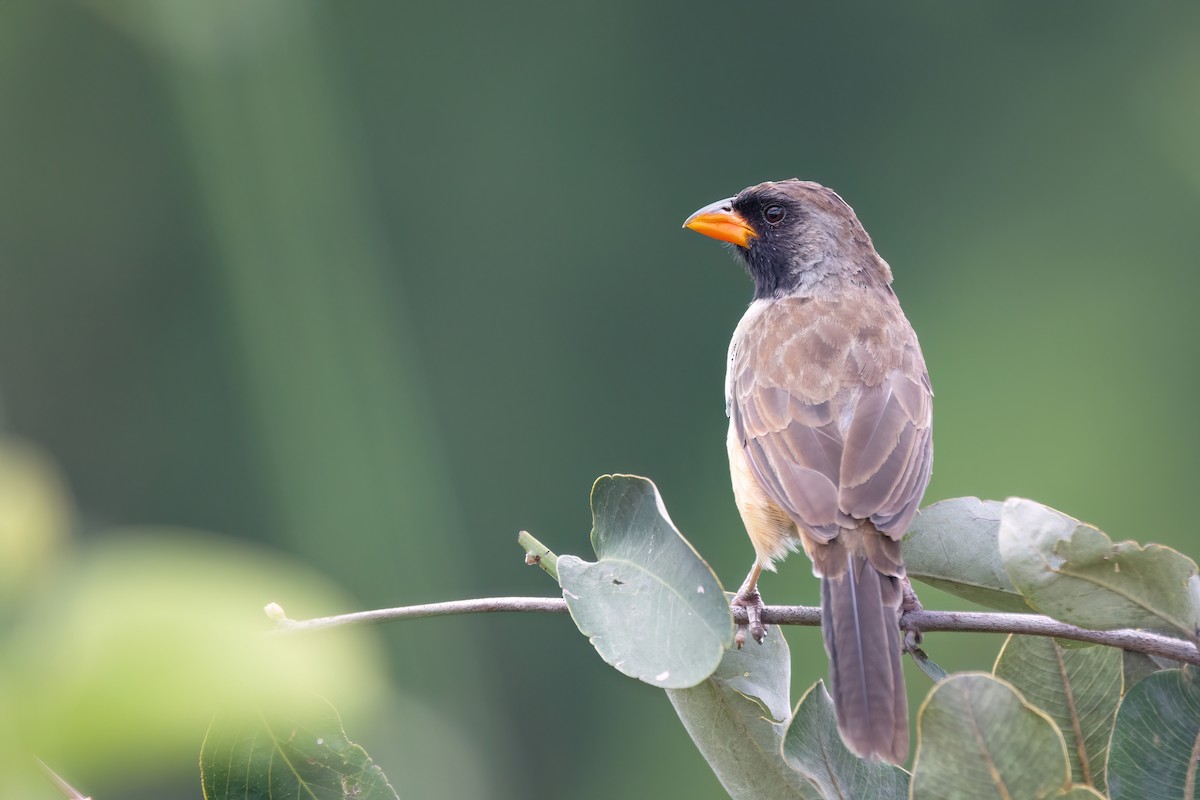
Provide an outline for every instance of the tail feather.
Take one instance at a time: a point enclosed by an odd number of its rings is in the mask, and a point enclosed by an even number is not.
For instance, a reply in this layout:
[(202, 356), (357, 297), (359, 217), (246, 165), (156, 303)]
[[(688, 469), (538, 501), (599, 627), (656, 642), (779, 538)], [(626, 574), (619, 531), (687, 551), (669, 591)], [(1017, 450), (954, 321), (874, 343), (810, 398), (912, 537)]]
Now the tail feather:
[(899, 578), (879, 571), (858, 548), (846, 548), (844, 570), (828, 570), (822, 580), (823, 635), (830, 662), (830, 685), (840, 732), (848, 748), (863, 758), (883, 760), (899, 764), (907, 757), (909, 743), (907, 703), (902, 671), (898, 621), (901, 593)]

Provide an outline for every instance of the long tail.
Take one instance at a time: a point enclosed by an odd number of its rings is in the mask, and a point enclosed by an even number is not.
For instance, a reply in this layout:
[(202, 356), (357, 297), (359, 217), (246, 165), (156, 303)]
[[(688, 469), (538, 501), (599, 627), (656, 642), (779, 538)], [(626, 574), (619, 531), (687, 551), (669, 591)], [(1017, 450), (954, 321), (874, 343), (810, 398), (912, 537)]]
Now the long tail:
[[(841, 565), (826, 563), (822, 580), (822, 607), (824, 640), (830, 663), (830, 685), (840, 732), (847, 747), (862, 758), (879, 759), (898, 764), (905, 760), (909, 747), (907, 701), (902, 672), (898, 620), (902, 592), (898, 576), (885, 574), (874, 566), (859, 546), (837, 548), (843, 561)], [(887, 542), (896, 549), (895, 565), (899, 568), (899, 543)], [(867, 537), (885, 539), (873, 530)]]

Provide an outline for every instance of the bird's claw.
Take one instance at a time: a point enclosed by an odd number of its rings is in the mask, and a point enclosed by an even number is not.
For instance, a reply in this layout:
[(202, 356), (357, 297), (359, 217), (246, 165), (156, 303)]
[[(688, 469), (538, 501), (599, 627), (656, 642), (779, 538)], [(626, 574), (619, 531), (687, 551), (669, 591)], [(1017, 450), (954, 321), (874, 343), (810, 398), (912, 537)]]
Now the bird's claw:
[(923, 641), (923, 633), (912, 624), (903, 624), (903, 614), (910, 612), (917, 612), (922, 611), (923, 607), (908, 577), (904, 576), (901, 581), (902, 595), (901, 607), (902, 619), (901, 626), (905, 632), (904, 647), (905, 651), (910, 652), (918, 651), (920, 645)]
[(747, 629), (757, 643), (762, 644), (769, 627), (761, 621), (761, 613), (765, 607), (764, 603), (759, 592), (755, 591), (739, 591), (731, 601), (731, 606), (740, 607), (746, 609), (747, 623), (738, 623), (734, 641), (737, 648), (741, 649), (745, 642)]
[(904, 576), (901, 581), (902, 597), (901, 606), (902, 612), (915, 611), (922, 611), (923, 607), (908, 577)]

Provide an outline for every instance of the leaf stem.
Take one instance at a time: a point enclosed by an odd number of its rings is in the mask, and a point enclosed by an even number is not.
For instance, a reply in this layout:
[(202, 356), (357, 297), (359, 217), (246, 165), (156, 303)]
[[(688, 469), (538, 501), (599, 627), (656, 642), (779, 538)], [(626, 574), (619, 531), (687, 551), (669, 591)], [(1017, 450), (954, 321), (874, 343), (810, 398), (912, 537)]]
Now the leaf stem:
[(526, 563), (530, 565), (538, 565), (552, 577), (556, 582), (559, 580), (557, 570), (557, 555), (534, 537), (527, 531), (521, 530), (518, 535), (518, 544), (526, 550)]

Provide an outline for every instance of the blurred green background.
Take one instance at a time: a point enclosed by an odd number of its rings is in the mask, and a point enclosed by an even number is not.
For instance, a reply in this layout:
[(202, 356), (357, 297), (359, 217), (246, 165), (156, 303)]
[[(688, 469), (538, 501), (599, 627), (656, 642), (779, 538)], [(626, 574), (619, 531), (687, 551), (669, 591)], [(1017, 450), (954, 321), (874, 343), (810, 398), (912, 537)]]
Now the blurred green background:
[[(196, 760), (204, 725), (170, 707), (180, 687), (138, 691), (171, 669), (152, 670), (118, 691), (111, 679), (165, 646), (157, 635), (220, 598), (255, 619), (272, 599), (297, 616), (475, 596), (554, 593), (544, 574), (524, 566), (514, 536), (524, 527), (561, 552), (588, 554), (588, 490), (596, 475), (620, 470), (652, 476), (679, 526), (732, 588), (752, 561), (727, 485), (722, 388), (726, 342), (749, 298), (750, 282), (721, 247), (678, 226), (690, 211), (761, 180), (800, 176), (832, 185), (853, 205), (896, 274), (896, 288), (923, 344), (935, 387), (936, 466), (926, 502), (961, 495), (1034, 497), (1124, 538), (1163, 542), (1200, 555), (1185, 508), (1200, 477), (1196, 418), (1200, 193), (1200, 4), (945, 2), (853, 4), (358, 2), (129, 0), (76, 3), (13, 0), (0, 5), (0, 446), (0, 545), (5, 547), (0, 637), (0, 745), (12, 754), (31, 749), (93, 797), (200, 797)], [(565, 617), (510, 616), (412, 621), (366, 631), (321, 668), (348, 727), (406, 797), (568, 798), (723, 796), (662, 694), (606, 668)], [(950, 668), (989, 668), (999, 638), (931, 635), (930, 654)], [(762, 584), (768, 602), (816, 602), (808, 565), (794, 558)], [(818, 631), (793, 629), (794, 697), (826, 669)], [(90, 628), (108, 605), (159, 610), (126, 642)], [(258, 669), (235, 642), (198, 675)], [(111, 663), (78, 656), (93, 646), (118, 654)], [(58, 796), (34, 778), (24, 797)], [(914, 700), (929, 685), (910, 669)], [(188, 633), (175, 656), (191, 664)], [(926, 606), (952, 603), (927, 591)]]

